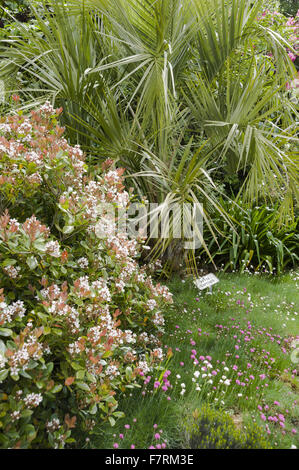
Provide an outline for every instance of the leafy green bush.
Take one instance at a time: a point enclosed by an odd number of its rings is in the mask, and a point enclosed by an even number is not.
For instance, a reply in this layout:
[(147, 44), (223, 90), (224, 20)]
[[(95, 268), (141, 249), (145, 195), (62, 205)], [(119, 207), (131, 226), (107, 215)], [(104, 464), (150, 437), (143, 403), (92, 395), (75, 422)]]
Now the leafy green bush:
[[(61, 448), (73, 442), (72, 431), (75, 427), (88, 431), (101, 419), (110, 421), (112, 426), (122, 414), (118, 409), (118, 395), (139, 386), (138, 378), (156, 367), (163, 358), (160, 340), (164, 321), (161, 310), (173, 299), (167, 288), (158, 284), (154, 286), (144, 267), (140, 269), (136, 259), (138, 255), (138, 242), (125, 234), (115, 230), (115, 220), (98, 211), (98, 203), (110, 203), (125, 210), (131, 200), (122, 183), (122, 169), (115, 170), (110, 161), (104, 163), (102, 169), (95, 169), (90, 175), (80, 147), (71, 147), (63, 137), (63, 129), (59, 127), (57, 118), (61, 111), (47, 103), (29, 117), (18, 114), (0, 119), (0, 205), (0, 330), (0, 448), (52, 447)], [(98, 237), (99, 227), (106, 231), (106, 237)]]
[(263, 434), (263, 432), (257, 425), (251, 425), (242, 431), (236, 428), (232, 418), (224, 412), (210, 408), (208, 404), (194, 411), (191, 419), (186, 422), (184, 428), (185, 448), (198, 449), (247, 449), (270, 448), (268, 443)]
[(280, 0), (280, 9), (284, 14), (288, 15), (295, 16), (298, 11), (298, 4), (297, 0)]
[(220, 230), (219, 245), (216, 242), (207, 232), (205, 239), (213, 259), (217, 266), (223, 265), (224, 270), (232, 269), (240, 271), (266, 269), (271, 272), (275, 271), (280, 274), (287, 266), (295, 265), (298, 261), (298, 242), (299, 238), (298, 227), (298, 216), (294, 223), (278, 225), (277, 216), (277, 204), (271, 208), (265, 205), (258, 206), (250, 208), (243, 208), (233, 203), (222, 201), (222, 205), (231, 216), (235, 223), (235, 232), (221, 217), (215, 222)]

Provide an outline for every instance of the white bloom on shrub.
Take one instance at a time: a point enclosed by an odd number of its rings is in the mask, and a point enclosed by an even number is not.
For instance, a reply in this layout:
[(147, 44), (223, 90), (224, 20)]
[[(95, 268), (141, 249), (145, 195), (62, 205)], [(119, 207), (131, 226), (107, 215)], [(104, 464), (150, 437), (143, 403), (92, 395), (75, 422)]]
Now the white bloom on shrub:
[(61, 256), (60, 250), (60, 246), (58, 242), (59, 241), (50, 241), (46, 243), (45, 248), (46, 251), (49, 255), (54, 257), (57, 258)]
[(153, 355), (151, 356), (153, 356), (159, 360), (162, 360), (164, 356), (163, 357), (163, 352), (161, 348), (157, 348), (153, 350), (151, 354)]
[(136, 276), (136, 281), (137, 283), (141, 283), (145, 282), (145, 274), (143, 273), (138, 273)]
[(0, 353), (0, 372), (3, 368), (4, 370), (5, 364), (7, 361), (7, 359), (1, 354), (1, 350)]
[(142, 360), (138, 362), (137, 367), (137, 368), (141, 370), (141, 371), (145, 376), (149, 371), (150, 373), (151, 369), (148, 364), (145, 360)]
[(26, 310), (24, 306), (24, 302), (19, 300), (15, 302), (14, 301), (11, 305), (7, 305), (4, 301), (0, 303), (0, 324), (3, 323), (9, 323), (16, 317), (20, 318), (20, 319), (24, 317)]
[(126, 284), (125, 283), (123, 280), (119, 279), (120, 280), (116, 280), (115, 285), (116, 289), (120, 292), (124, 292)]
[(145, 343), (145, 344), (149, 342), (149, 337), (147, 333), (145, 332), (144, 332), (140, 334), (138, 338), (139, 341)]
[(194, 374), (195, 377), (198, 378), (200, 374), (200, 372), (199, 371), (195, 371)]
[(55, 111), (53, 107), (49, 101), (46, 101), (45, 104), (40, 107), (40, 111), (43, 113), (48, 114), (50, 115), (55, 113)]
[(100, 297), (102, 301), (110, 302), (111, 300), (111, 296), (110, 292), (106, 283), (107, 282), (101, 279), (93, 282), (92, 283), (92, 288), (97, 292), (97, 296), (99, 296)]
[(88, 268), (89, 264), (88, 259), (84, 257), (80, 257), (82, 258), (79, 258), (77, 264), (78, 262), (78, 264), (81, 269), (85, 269)]
[(149, 299), (146, 304), (150, 311), (151, 309), (151, 311), (154, 310), (157, 305), (157, 302), (153, 299)]
[(117, 366), (113, 365), (109, 365), (106, 369), (105, 371), (105, 375), (109, 377), (110, 381), (111, 380), (116, 376), (120, 375), (120, 373)]
[(12, 421), (13, 422), (14, 422), (21, 418), (21, 412), (19, 411), (14, 411), (10, 414)]
[(32, 184), (40, 184), (42, 183), (42, 179), (41, 175), (37, 172), (29, 176), (28, 177), (28, 182)]
[(78, 345), (79, 340), (73, 343), (69, 344), (68, 348), (67, 349), (72, 357), (73, 356), (74, 356), (81, 353), (81, 351)]
[(125, 330), (124, 335), (124, 336), (126, 343), (136, 343), (136, 334), (135, 334), (130, 330)]
[(11, 128), (9, 124), (5, 123), (1, 123), (0, 126), (0, 132), (6, 133), (10, 133), (11, 132)]
[(18, 131), (18, 133), (22, 133), (27, 134), (31, 132), (32, 130), (32, 126), (29, 120), (27, 119), (25, 119), (23, 123), (19, 126)]
[(14, 279), (18, 278), (19, 274), (19, 271), (22, 269), (18, 266), (14, 266), (10, 265), (3, 268), (4, 271), (10, 278)]
[(38, 166), (42, 166), (43, 164), (43, 159), (41, 154), (40, 156), (37, 152), (33, 151), (31, 151), (25, 154), (25, 159), (29, 162), (35, 163)]
[(156, 326), (160, 326), (164, 325), (165, 321), (164, 318), (160, 312), (156, 312), (153, 316), (152, 321)]
[(55, 418), (51, 419), (53, 420), (47, 422), (46, 427), (49, 432), (53, 432), (59, 428), (60, 427), (60, 423), (59, 419)]
[(36, 407), (42, 402), (43, 398), (41, 394), (31, 393), (24, 398), (24, 402), (26, 406), (31, 407)]

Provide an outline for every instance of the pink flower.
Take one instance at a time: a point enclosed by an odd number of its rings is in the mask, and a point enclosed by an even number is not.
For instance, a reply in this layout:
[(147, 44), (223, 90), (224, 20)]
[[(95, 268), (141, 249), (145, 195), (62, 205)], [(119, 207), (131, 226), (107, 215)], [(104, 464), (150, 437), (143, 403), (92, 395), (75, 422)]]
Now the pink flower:
[(130, 429), (130, 426), (131, 425), (127, 424), (124, 426), (126, 429)]
[(160, 437), (161, 437), (159, 433), (156, 433), (154, 436), (156, 440), (160, 439)]
[(118, 448), (119, 446), (119, 444), (118, 443), (114, 443), (113, 446), (114, 448)]
[(297, 56), (291, 52), (288, 52), (288, 55), (292, 62), (294, 62), (295, 61)]
[(131, 446), (131, 449), (135, 449), (135, 445), (133, 443)]

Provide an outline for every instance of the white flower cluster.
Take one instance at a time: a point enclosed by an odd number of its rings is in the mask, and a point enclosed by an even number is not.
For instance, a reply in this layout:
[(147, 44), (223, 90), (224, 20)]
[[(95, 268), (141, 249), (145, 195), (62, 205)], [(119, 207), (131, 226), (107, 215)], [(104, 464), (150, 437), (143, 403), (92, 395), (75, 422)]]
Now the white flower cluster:
[(34, 163), (37, 167), (41, 167), (43, 164), (43, 156), (34, 151), (30, 151), (25, 154), (24, 157), (28, 162), (30, 162)]
[(32, 126), (29, 120), (30, 119), (25, 119), (19, 127), (18, 129), (18, 133), (25, 134), (27, 134), (31, 132), (32, 130)]
[(12, 422), (14, 422), (20, 419), (21, 417), (21, 412), (19, 411), (14, 411), (10, 414)]
[(159, 312), (157, 312), (153, 315), (152, 322), (157, 326), (163, 326), (165, 322), (163, 315)]
[(82, 257), (80, 258), (79, 258), (77, 262), (79, 267), (82, 269), (87, 269), (89, 265), (88, 259), (86, 257)]
[(3, 269), (6, 274), (12, 279), (15, 279), (19, 277), (19, 273), (21, 269), (19, 266), (15, 266), (9, 265), (3, 268)]
[(149, 310), (151, 311), (155, 309), (157, 305), (157, 302), (153, 299), (149, 299), (146, 304)]
[(114, 377), (120, 375), (120, 373), (117, 366), (115, 365), (109, 365), (105, 370), (105, 375), (111, 380), (113, 380)]
[(137, 365), (137, 368), (141, 370), (141, 372), (145, 375), (149, 373), (152, 369), (149, 365), (146, 360), (140, 360)]
[(5, 133), (10, 133), (11, 131), (11, 126), (9, 124), (5, 123), (0, 123), (0, 132)]
[(41, 175), (37, 172), (34, 173), (29, 176), (28, 177), (28, 182), (31, 184), (40, 184), (42, 183), (42, 179)]
[(45, 247), (46, 253), (47, 253), (51, 256), (58, 258), (61, 256), (60, 247), (58, 241), (50, 241), (46, 243)]
[(9, 305), (6, 304), (6, 302), (0, 302), (0, 324), (10, 323), (13, 319), (17, 317), (20, 318), (20, 319), (24, 317), (26, 310), (24, 306), (24, 302), (19, 300)]
[(54, 114), (55, 112), (54, 108), (53, 107), (49, 101), (46, 101), (45, 104), (40, 107), (40, 111), (43, 113), (50, 115)]
[(81, 350), (79, 346), (80, 344), (80, 340), (81, 338), (78, 339), (78, 340), (74, 342), (69, 344), (67, 349), (71, 356), (73, 356), (77, 355), (81, 353)]
[(80, 330), (79, 313), (73, 306), (68, 305), (65, 300), (65, 293), (61, 291), (59, 287), (55, 284), (46, 289), (44, 289), (40, 292), (43, 298), (47, 299), (47, 308), (48, 312), (54, 315), (64, 318), (72, 334), (75, 334)]
[(100, 298), (100, 300), (106, 302), (110, 302), (111, 300), (111, 295), (108, 287), (105, 280), (101, 279), (98, 280), (93, 282), (92, 282), (91, 286), (94, 291), (96, 291), (96, 296)]
[(24, 399), (24, 402), (26, 406), (30, 408), (37, 407), (43, 400), (43, 398), (41, 394), (31, 393), (32, 394), (28, 394)]
[(163, 358), (164, 357), (163, 352), (161, 348), (156, 348), (151, 352), (153, 353), (151, 353), (153, 357), (161, 361)]
[(48, 432), (53, 432), (60, 428), (60, 420), (57, 418), (53, 418), (53, 419), (47, 422), (46, 427)]

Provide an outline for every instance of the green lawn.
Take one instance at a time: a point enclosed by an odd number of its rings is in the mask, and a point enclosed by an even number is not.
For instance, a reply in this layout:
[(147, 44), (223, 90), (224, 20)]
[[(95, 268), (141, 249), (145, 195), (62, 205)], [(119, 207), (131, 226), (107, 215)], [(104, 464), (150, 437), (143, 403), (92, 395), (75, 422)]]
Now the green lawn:
[[(106, 424), (96, 425), (84, 446), (96, 448), (112, 448), (114, 444), (120, 448), (159, 446), (170, 448), (181, 448), (186, 446), (184, 424), (196, 409), (207, 403), (213, 408), (222, 410), (231, 415), (237, 427), (243, 431), (254, 423), (261, 427), (272, 448), (282, 448), (299, 447), (299, 394), (298, 365), (292, 344), (299, 335), (299, 273), (292, 272), (278, 278), (263, 277), (259, 275), (219, 274), (220, 281), (213, 289), (213, 293), (199, 292), (190, 280), (174, 279), (168, 284), (174, 295), (174, 306), (168, 312), (163, 343), (166, 353), (171, 347), (173, 354), (167, 365), (163, 364), (162, 375), (165, 370), (172, 371), (164, 381), (157, 374), (138, 390), (131, 390), (120, 400), (120, 408), (127, 416), (119, 420), (113, 428)], [(154, 389), (154, 381), (162, 383)], [(161, 390), (165, 382), (167, 390)]]

